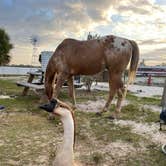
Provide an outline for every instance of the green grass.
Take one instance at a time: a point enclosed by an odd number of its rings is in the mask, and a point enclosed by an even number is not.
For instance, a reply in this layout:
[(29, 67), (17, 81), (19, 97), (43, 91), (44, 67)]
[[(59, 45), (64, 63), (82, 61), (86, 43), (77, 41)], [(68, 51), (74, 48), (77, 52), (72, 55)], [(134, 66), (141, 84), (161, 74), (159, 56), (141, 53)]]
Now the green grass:
[[(91, 92), (89, 92), (85, 90), (75, 90), (76, 98), (76, 102), (78, 103), (85, 102), (89, 100), (95, 101), (99, 98), (101, 97), (102, 98), (107, 99), (108, 94), (109, 93), (105, 91), (101, 91), (95, 90)], [(62, 88), (60, 94), (59, 99), (61, 99), (65, 101), (70, 101), (70, 102), (72, 101), (68, 94), (68, 89), (64, 88), (63, 90)]]
[[(0, 99), (0, 103), (6, 107), (0, 114), (0, 166), (17, 165), (51, 165), (52, 162), (56, 154), (58, 145), (62, 140), (63, 129), (59, 119), (51, 120), (47, 119), (48, 114), (38, 109), (39, 101), (39, 97), (38, 97), (32, 93), (25, 97), (21, 96), (22, 88), (16, 86), (14, 82), (7, 80), (0, 80), (0, 87), (1, 94), (16, 95), (16, 98), (4, 99)], [(86, 165), (98, 166), (107, 165), (114, 163), (110, 165), (138, 166), (142, 165), (149, 166), (154, 165), (165, 166), (166, 160), (165, 155), (160, 151), (161, 147), (152, 142), (141, 135), (132, 132), (132, 128), (118, 125), (108, 119), (107, 116), (111, 114), (111, 112), (115, 110), (115, 105), (112, 105), (110, 112), (106, 113), (102, 116), (97, 116), (93, 113), (84, 112), (76, 110), (75, 115), (77, 125), (76, 136), (75, 154), (76, 154), (75, 158)], [(121, 117), (122, 120), (131, 120), (143, 123), (153, 123), (158, 120), (158, 113), (155, 113), (148, 109), (144, 109), (140, 108), (140, 104), (159, 104), (159, 99), (149, 98), (142, 98), (136, 97), (132, 94), (128, 94), (127, 98), (133, 103), (123, 107)], [(121, 142), (136, 148), (136, 152), (124, 155), (124, 157), (118, 157), (118, 155), (114, 155), (114, 150), (108, 152), (104, 150), (110, 143), (115, 143), (117, 142)], [(81, 90), (76, 92), (76, 98), (78, 103), (83, 103), (89, 100), (95, 101), (99, 98), (107, 99), (108, 92), (94, 91), (91, 93)], [(60, 99), (64, 101), (71, 101), (68, 96), (67, 89), (63, 89), (60, 95)], [(143, 146), (146, 150), (141, 150)], [(119, 146), (119, 152), (121, 150)]]
[[(36, 159), (41, 156), (47, 155), (49, 159), (50, 155), (49, 152), (51, 152), (53, 147), (51, 146), (50, 145), (50, 140), (52, 140), (51, 142), (56, 142), (56, 138), (58, 137), (59, 130), (58, 132), (58, 126), (56, 129), (54, 123), (48, 121), (45, 117), (40, 115), (41, 114), (35, 114), (25, 113), (23, 114), (11, 114), (4, 116), (4, 117), (1, 121), (0, 126), (1, 130), (0, 137), (4, 142), (5, 143), (0, 146), (0, 163), (5, 163), (4, 166), (8, 165), (9, 159), (15, 162), (18, 161), (20, 166), (21, 165), (25, 165), (33, 161), (33, 165), (42, 164)], [(49, 160), (45, 162), (49, 163)], [(55, 150), (54, 148), (54, 152), (55, 154)]]
[(127, 93), (127, 98), (126, 96), (127, 100), (134, 102), (133, 103), (145, 104), (160, 105), (161, 101), (162, 100), (158, 98), (148, 97), (139, 97), (135, 96), (131, 93)]
[(129, 104), (127, 105), (122, 108), (122, 112), (121, 117), (123, 120), (132, 120), (138, 122), (149, 122), (147, 123), (155, 122), (159, 120), (159, 114), (158, 112), (154, 112), (149, 109), (145, 109), (141, 107), (139, 106), (141, 105), (135, 104)]
[(0, 94), (7, 95), (17, 95), (21, 94), (22, 90), (22, 88), (17, 86), (15, 83), (10, 80), (0, 80)]
[(151, 144), (149, 144), (146, 148), (148, 149), (144, 152), (143, 153), (139, 153), (135, 156), (130, 157), (126, 159), (127, 161), (126, 165), (131, 166), (138, 166), (142, 165), (153, 166), (164, 166), (166, 162), (166, 158), (164, 154), (161, 151), (161, 147), (157, 145)]
[[(116, 125), (106, 117), (98, 117), (93, 113), (86, 113), (78, 112), (77, 110), (77, 122), (81, 123), (84, 127), (84, 129), (86, 129), (90, 128), (93, 133), (98, 141), (102, 140), (104, 142), (102, 143), (114, 142), (118, 140), (134, 143), (138, 142), (143, 138), (137, 134), (131, 133), (131, 131), (130, 127), (122, 127), (118, 125)], [(81, 132), (79, 130), (82, 130), (82, 127), (78, 129), (78, 132), (80, 132), (76, 134), (81, 137), (79, 138), (84, 140), (85, 136), (83, 135), (85, 131)], [(88, 125), (84, 126), (87, 120), (88, 121)]]

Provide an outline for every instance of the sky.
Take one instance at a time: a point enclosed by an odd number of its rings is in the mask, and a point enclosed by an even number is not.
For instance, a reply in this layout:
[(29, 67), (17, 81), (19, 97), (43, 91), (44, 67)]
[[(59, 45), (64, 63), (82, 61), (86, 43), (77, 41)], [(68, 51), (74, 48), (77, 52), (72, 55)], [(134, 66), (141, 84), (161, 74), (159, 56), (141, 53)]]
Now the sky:
[(10, 64), (32, 64), (32, 57), (33, 47), (30, 40), (34, 35), (38, 38), (37, 47), (37, 55), (42, 51), (54, 51), (58, 45), (64, 38), (73, 38), (83, 40), (87, 39), (88, 32), (102, 36), (107, 35), (114, 35), (134, 40), (138, 43), (140, 50), (140, 60), (145, 59), (145, 63), (148, 65), (157, 65), (166, 62), (166, 0), (0, 0), (0, 27), (6, 30), (9, 35), (14, 47), (10, 54), (11, 56), (11, 60)]

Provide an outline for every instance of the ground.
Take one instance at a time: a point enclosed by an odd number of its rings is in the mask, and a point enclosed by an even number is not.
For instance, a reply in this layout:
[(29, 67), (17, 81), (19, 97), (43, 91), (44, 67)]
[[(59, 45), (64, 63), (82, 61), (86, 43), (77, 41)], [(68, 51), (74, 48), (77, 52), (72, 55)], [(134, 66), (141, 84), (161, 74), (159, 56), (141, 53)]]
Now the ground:
[[(131, 166), (137, 166), (141, 165), (150, 166), (164, 166), (166, 162), (166, 156), (161, 151), (161, 145), (166, 143), (166, 131), (159, 131), (159, 125), (157, 122), (159, 119), (160, 103), (161, 97), (160, 95), (156, 95), (149, 97), (140, 97), (136, 96), (132, 93), (128, 93), (126, 101), (124, 103), (120, 119), (112, 121), (107, 117), (113, 112), (115, 105), (115, 100), (113, 103), (109, 112), (106, 113), (101, 116), (96, 116), (95, 112), (99, 111), (103, 106), (108, 95), (108, 91), (94, 90), (90, 93), (89, 93), (84, 90), (81, 89), (76, 91), (77, 105), (77, 110), (75, 111), (75, 115), (77, 126), (76, 134), (75, 155), (75, 160), (79, 162), (84, 166)], [(32, 166), (39, 165), (46, 166), (51, 165), (52, 161), (56, 154), (57, 149), (62, 140), (63, 131), (61, 122), (59, 121), (58, 117), (54, 120), (48, 120), (48, 114), (38, 109), (39, 99), (33, 92), (30, 92), (28, 96), (24, 97), (21, 96), (22, 88), (15, 86), (15, 79), (0, 79), (0, 96), (4, 95), (4, 96), (8, 95), (12, 98), (6, 98), (4, 97), (0, 99), (0, 104), (6, 107), (3, 111), (0, 111), (0, 166), (22, 166), (27, 165)], [(71, 101), (68, 97), (66, 89), (63, 89), (60, 95), (60, 99), (67, 102)]]

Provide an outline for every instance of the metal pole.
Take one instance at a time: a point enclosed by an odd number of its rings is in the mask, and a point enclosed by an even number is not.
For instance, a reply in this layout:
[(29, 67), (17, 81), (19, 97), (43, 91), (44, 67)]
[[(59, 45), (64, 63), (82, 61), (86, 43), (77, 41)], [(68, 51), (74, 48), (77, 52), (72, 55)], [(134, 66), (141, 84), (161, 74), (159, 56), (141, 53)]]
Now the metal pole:
[(166, 80), (165, 78), (164, 88), (161, 102), (162, 110), (166, 109)]

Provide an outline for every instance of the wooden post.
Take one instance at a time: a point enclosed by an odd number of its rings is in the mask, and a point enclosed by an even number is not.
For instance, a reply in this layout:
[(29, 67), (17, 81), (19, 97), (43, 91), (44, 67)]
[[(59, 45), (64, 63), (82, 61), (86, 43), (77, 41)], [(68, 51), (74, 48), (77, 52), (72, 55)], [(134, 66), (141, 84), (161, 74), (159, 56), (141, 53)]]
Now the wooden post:
[[(27, 95), (29, 88), (30, 87), (25, 87), (22, 93), (23, 96)], [(31, 83), (32, 83), (32, 82), (34, 78), (34, 74), (30, 74), (28, 81), (26, 82)]]
[(161, 104), (163, 110), (166, 109), (166, 78), (165, 81), (163, 93), (162, 97)]
[(147, 85), (150, 86), (152, 82), (152, 78), (150, 77), (153, 77), (149, 74), (148, 76)]

